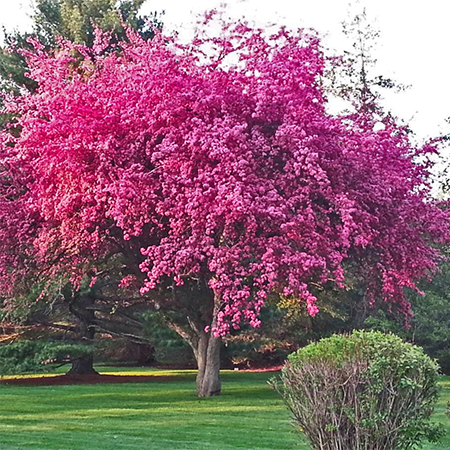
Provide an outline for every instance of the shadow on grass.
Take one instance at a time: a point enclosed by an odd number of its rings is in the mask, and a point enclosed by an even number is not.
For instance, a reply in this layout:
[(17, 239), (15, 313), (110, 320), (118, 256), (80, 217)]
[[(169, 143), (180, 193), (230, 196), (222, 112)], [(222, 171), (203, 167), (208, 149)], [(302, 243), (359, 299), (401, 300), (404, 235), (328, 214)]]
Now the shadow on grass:
[(106, 375), (102, 374), (94, 375), (60, 375), (37, 377), (24, 377), (16, 378), (0, 379), (0, 384), (23, 386), (50, 386), (88, 384), (135, 383), (164, 382), (169, 382), (179, 380), (180, 376), (139, 375)]

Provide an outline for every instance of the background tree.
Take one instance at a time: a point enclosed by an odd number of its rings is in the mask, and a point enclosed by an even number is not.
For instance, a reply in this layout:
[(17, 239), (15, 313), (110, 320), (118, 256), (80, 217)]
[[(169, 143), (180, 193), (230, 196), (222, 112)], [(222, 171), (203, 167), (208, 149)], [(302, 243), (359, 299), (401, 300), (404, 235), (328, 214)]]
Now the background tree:
[(127, 38), (122, 24), (125, 24), (138, 32), (143, 39), (150, 39), (153, 35), (153, 27), (162, 28), (161, 14), (155, 12), (149, 16), (140, 16), (139, 11), (145, 0), (36, 0), (32, 15), (33, 27), (31, 32), (22, 33), (17, 31), (8, 34), (4, 29), (5, 43), (0, 49), (0, 89), (17, 90), (23, 87), (32, 91), (36, 89), (36, 81), (27, 77), (28, 67), (21, 50), (33, 48), (28, 41), (31, 37), (37, 40), (48, 49), (58, 48), (58, 37), (90, 47), (94, 44), (94, 30), (96, 26), (102, 30), (112, 33), (111, 45)]
[(139, 33), (142, 38), (146, 40), (154, 36), (152, 26), (161, 27), (160, 16), (155, 12), (150, 16), (140, 16), (139, 11), (146, 0), (48, 0), (39, 0), (37, 4), (34, 17), (35, 29), (36, 34), (42, 39), (42, 43), (50, 47), (57, 46), (56, 36), (61, 36), (77, 44), (82, 44), (92, 47), (95, 39), (94, 30), (96, 26), (105, 31), (112, 32), (112, 42), (126, 41), (126, 37), (123, 22)]
[(94, 49), (66, 42), (55, 55), (38, 48), (27, 58), (38, 87), (36, 93), (8, 99), (7, 112), (19, 114), (20, 135), (1, 133), (1, 164), (3, 168), (0, 189), (0, 280), (2, 289), (12, 297), (36, 276), (51, 283), (58, 277), (66, 278), (76, 289), (87, 276), (95, 287), (97, 266), (112, 259), (119, 263), (124, 277), (118, 282), (160, 312), (166, 323), (189, 343), (198, 363), (197, 392), (201, 397), (219, 394), (220, 338), (243, 324), (260, 325), (258, 316), (267, 296), (274, 292), (303, 303), (312, 317), (318, 312), (317, 298), (327, 282), (344, 289), (348, 264), (352, 264), (370, 303), (381, 299), (407, 316), (411, 312), (403, 291), (435, 268), (440, 254), (432, 244), (448, 240), (448, 217), (431, 198), (427, 184), (427, 166), (414, 158), (435, 151), (431, 145), (416, 149), (403, 128), (388, 120), (384, 130), (374, 131), (375, 119), (369, 110), (350, 116), (331, 116), (326, 113), (322, 81), (325, 62), (317, 36), (303, 32), (289, 33), (283, 29), (269, 37), (244, 23), (224, 24), (220, 35), (209, 37), (198, 33), (188, 46), (161, 34), (148, 42), (128, 29), (128, 43), (120, 44), (121, 52), (104, 53), (110, 42), (98, 32)]
[(347, 102), (347, 112), (370, 112), (382, 122), (384, 118), (388, 118), (393, 114), (383, 106), (383, 95), (387, 91), (399, 92), (409, 88), (390, 77), (378, 72), (375, 54), (380, 36), (380, 31), (376, 26), (376, 22), (368, 14), (365, 8), (361, 12), (355, 13), (350, 12), (347, 20), (342, 23), (342, 30), (351, 48), (346, 49), (341, 56), (336, 57), (336, 64), (331, 64), (326, 79), (326, 84), (331, 97), (337, 97)]
[[(98, 334), (107, 334), (114, 337), (129, 340), (129, 346), (139, 348), (141, 354), (140, 363), (146, 363), (154, 352), (151, 335), (148, 331), (148, 317), (151, 305), (143, 301), (141, 297), (117, 286), (120, 279), (115, 268), (103, 266), (103, 270), (95, 274), (95, 285), (89, 285), (92, 275), (83, 280), (75, 290), (67, 279), (56, 277), (49, 281), (43, 290), (41, 274), (28, 280), (30, 284), (21, 291), (27, 294), (23, 297), (18, 295), (8, 300), (0, 309), (0, 324), (16, 329), (15, 338), (8, 341), (44, 340), (50, 342), (54, 341), (75, 342), (86, 345), (91, 350), (70, 361), (72, 366), (68, 374), (96, 374), (93, 366), (94, 350), (94, 337)], [(101, 342), (96, 345), (101, 349)]]
[(441, 267), (442, 271), (435, 276), (431, 282), (425, 282), (421, 284), (422, 295), (415, 293), (410, 293), (411, 304), (414, 315), (409, 322), (408, 327), (404, 327), (404, 319), (393, 312), (388, 310), (387, 305), (379, 310), (376, 315), (365, 320), (365, 327), (387, 332), (392, 332), (417, 345), (423, 347), (426, 353), (438, 361), (444, 373), (450, 374), (450, 305), (449, 288), (450, 280), (449, 263), (444, 263)]

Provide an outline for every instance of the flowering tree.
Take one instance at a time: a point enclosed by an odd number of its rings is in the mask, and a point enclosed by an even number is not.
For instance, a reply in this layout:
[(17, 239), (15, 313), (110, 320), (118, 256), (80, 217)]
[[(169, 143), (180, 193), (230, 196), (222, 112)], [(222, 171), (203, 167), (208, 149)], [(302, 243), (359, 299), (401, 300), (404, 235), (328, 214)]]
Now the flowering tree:
[[(448, 238), (448, 216), (430, 198), (427, 182), (426, 156), (434, 147), (414, 148), (406, 131), (387, 118), (381, 131), (368, 113), (338, 117), (328, 115), (321, 80), (325, 61), (316, 35), (302, 31), (292, 33), (282, 29), (271, 35), (242, 23), (224, 24), (219, 35), (207, 36), (200, 33), (187, 45), (159, 33), (148, 43), (129, 30), (129, 42), (120, 44), (120, 51), (104, 55), (109, 36), (98, 32), (94, 48), (62, 42), (60, 50), (49, 55), (36, 44), (36, 52), (27, 56), (32, 78), (38, 83), (37, 92), (8, 100), (7, 111), (18, 115), (14, 130), (1, 135), (0, 263), (1, 291), (12, 296), (17, 289), (25, 290), (36, 273), (50, 284), (61, 278), (75, 285), (88, 275), (94, 287), (99, 266), (115, 267), (122, 292), (139, 292), (142, 299), (163, 313), (168, 324), (190, 343), (198, 363), (197, 392), (201, 397), (220, 393), (219, 354), (221, 337), (245, 323), (258, 327), (258, 315), (267, 295), (273, 291), (305, 303), (311, 316), (318, 313), (317, 290), (327, 282), (345, 288), (347, 262), (352, 262), (372, 303), (381, 298), (407, 315), (410, 308), (402, 290), (435, 269), (439, 254), (431, 244)], [(202, 29), (215, 30), (208, 15)]]

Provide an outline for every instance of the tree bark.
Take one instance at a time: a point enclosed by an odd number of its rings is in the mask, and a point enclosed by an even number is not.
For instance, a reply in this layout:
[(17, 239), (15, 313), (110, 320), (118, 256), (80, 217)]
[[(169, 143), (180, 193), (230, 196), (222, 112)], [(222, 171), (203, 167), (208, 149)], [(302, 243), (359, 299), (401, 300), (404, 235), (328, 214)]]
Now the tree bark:
[(98, 375), (98, 372), (94, 369), (93, 364), (93, 355), (85, 355), (72, 361), (72, 366), (70, 370), (65, 374), (68, 375)]
[(220, 299), (218, 295), (214, 295), (212, 309), (210, 332), (206, 333), (204, 327), (200, 328), (196, 327), (198, 339), (197, 351), (194, 351), (198, 366), (198, 372), (196, 382), (198, 397), (208, 397), (220, 395), (221, 391), (220, 368), (220, 360), (221, 338), (213, 334), (212, 330), (216, 328), (217, 322), (217, 316), (220, 309)]
[[(192, 349), (197, 363), (198, 371), (196, 382), (196, 391), (198, 397), (208, 397), (220, 395), (221, 391), (220, 369), (221, 363), (220, 359), (221, 341), (221, 337), (215, 337), (212, 331), (206, 332), (205, 329), (215, 330), (217, 323), (217, 317), (221, 307), (220, 296), (209, 290), (205, 281), (203, 284), (204, 288), (199, 290), (193, 289), (190, 297), (186, 292), (180, 293), (185, 295), (185, 302), (195, 307), (193, 311), (186, 308), (186, 312), (182, 320), (176, 320), (168, 315), (164, 317), (165, 324), (174, 331), (188, 343)], [(181, 296), (174, 288), (174, 298), (179, 302)], [(196, 282), (196, 289), (198, 285)]]
[(220, 395), (221, 390), (220, 371), (220, 358), (221, 338), (213, 336), (211, 333), (203, 333), (198, 342), (197, 351), (194, 353), (196, 357), (198, 368), (198, 372), (196, 380), (197, 394), (198, 397), (208, 397)]
[[(94, 325), (95, 319), (95, 312), (90, 308), (94, 304), (94, 300), (88, 296), (78, 296), (73, 299), (69, 306), (70, 310), (78, 320), (77, 331), (79, 341), (92, 343), (95, 336), (96, 330)], [(87, 375), (98, 374), (93, 365), (94, 361), (93, 355), (85, 355), (73, 360), (71, 369), (67, 373), (67, 375)]]

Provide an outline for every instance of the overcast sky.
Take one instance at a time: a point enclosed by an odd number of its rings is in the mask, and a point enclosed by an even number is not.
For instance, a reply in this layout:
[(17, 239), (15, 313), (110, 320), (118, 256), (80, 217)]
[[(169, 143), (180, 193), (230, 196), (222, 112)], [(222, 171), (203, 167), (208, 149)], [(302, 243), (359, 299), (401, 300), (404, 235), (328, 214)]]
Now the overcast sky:
[[(365, 7), (369, 16), (381, 32), (378, 49), (376, 55), (378, 62), (376, 73), (395, 78), (400, 83), (412, 86), (405, 93), (393, 94), (386, 99), (388, 105), (395, 113), (408, 122), (421, 138), (432, 136), (444, 130), (449, 131), (449, 127), (445, 125), (444, 119), (450, 116), (450, 24), (450, 2), (446, 0), (367, 0), (353, 1), (350, 8), (347, 0), (228, 0), (228, 12), (234, 17), (244, 16), (249, 20), (261, 25), (274, 22), (293, 27), (313, 27), (326, 37), (325, 42), (327, 46), (342, 49), (345, 44), (342, 37), (341, 24), (348, 16), (349, 11), (357, 12)], [(164, 0), (160, 1), (148, 0), (142, 11), (165, 10), (164, 22), (167, 28), (181, 30), (193, 22), (196, 15), (221, 3), (215, 0)], [(16, 27), (22, 30), (29, 28), (31, 23), (29, 16), (31, 0), (0, 0), (0, 24), (10, 30)]]

